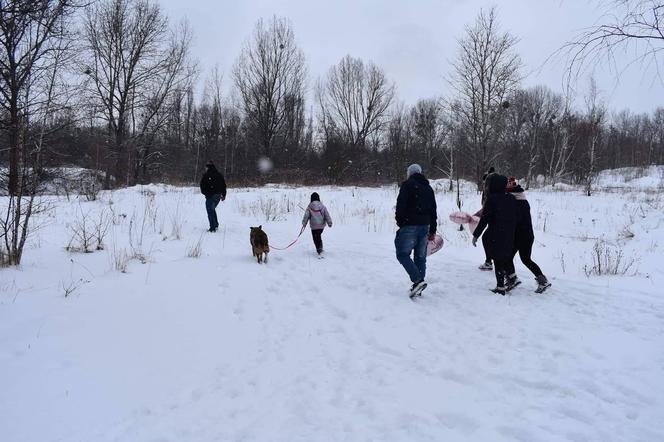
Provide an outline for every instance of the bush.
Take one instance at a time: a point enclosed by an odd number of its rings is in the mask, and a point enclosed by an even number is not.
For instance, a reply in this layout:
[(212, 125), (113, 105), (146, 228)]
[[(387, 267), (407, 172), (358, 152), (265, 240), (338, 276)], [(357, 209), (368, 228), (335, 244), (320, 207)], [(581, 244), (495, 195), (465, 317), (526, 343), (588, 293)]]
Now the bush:
[(198, 240), (198, 241), (194, 243), (189, 245), (187, 249), (187, 256), (191, 258), (198, 258), (201, 256), (202, 252), (202, 240), (203, 236), (201, 235)]
[(632, 258), (627, 259), (622, 248), (618, 246), (612, 246), (602, 239), (598, 239), (595, 243), (591, 252), (591, 265), (584, 265), (584, 271), (587, 277), (593, 276), (610, 275), (625, 275), (629, 273), (633, 274), (637, 272), (634, 268), (636, 264), (636, 260)]

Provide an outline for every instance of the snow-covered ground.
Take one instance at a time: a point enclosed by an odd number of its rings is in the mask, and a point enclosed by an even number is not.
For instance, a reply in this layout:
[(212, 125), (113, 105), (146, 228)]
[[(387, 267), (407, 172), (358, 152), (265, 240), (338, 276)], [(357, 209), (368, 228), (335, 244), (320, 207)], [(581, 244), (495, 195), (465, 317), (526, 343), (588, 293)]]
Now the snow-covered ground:
[(603, 188), (623, 189), (625, 188), (637, 190), (654, 191), (664, 191), (664, 166), (661, 165), (657, 166), (653, 165), (648, 167), (628, 167), (616, 169), (604, 170), (599, 173), (596, 181), (597, 185)]
[[(456, 194), (444, 192), (445, 183), (437, 183), (440, 223), (446, 246), (428, 260), (429, 289), (415, 303), (405, 295), (410, 283), (394, 256), (393, 211), (397, 188), (289, 188), (233, 189), (218, 209), (222, 226), (216, 234), (207, 233), (203, 200), (196, 189), (150, 186), (100, 194), (99, 201), (68, 201), (63, 197), (48, 197), (53, 207), (36, 219), (37, 230), (26, 249), (21, 269), (0, 269), (0, 441), (366, 441), (664, 441), (664, 269), (661, 262), (664, 243), (664, 196), (654, 191), (600, 192), (589, 198), (578, 192), (529, 192), (536, 237), (534, 256), (554, 285), (544, 295), (534, 295), (535, 281), (519, 262), (516, 267), (524, 283), (506, 297), (492, 294), (493, 274), (476, 270), (484, 255), (447, 217), (455, 208)], [(285, 246), (298, 234), (302, 212), (312, 190), (318, 191), (333, 216), (334, 226), (323, 234), (327, 258), (316, 260), (308, 230), (288, 251), (272, 251), (268, 265), (258, 265), (250, 254), (249, 227), (261, 224), (275, 246)], [(87, 229), (105, 221), (109, 226), (102, 250), (89, 253), (69, 252), (82, 246), (69, 238), (85, 216)], [(463, 188), (464, 211), (477, 210), (480, 197), (469, 187)], [(594, 257), (610, 267), (621, 256), (615, 275), (596, 276)]]

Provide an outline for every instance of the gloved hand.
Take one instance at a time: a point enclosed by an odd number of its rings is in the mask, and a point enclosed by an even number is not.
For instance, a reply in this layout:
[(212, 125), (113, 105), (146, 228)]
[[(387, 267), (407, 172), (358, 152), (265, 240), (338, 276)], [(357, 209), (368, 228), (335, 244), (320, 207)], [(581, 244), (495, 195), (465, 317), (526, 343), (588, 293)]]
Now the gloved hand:
[(226, 197), (222, 195), (221, 200), (221, 201), (225, 201)]
[(476, 247), (477, 239), (477, 237), (473, 236), (472, 240), (472, 244), (475, 248)]
[(330, 227), (331, 228), (333, 224), (334, 223), (330, 222), (328, 223), (328, 227)]
[(433, 241), (435, 238), (435, 234), (433, 233), (429, 233), (428, 235), (428, 239), (429, 241)]

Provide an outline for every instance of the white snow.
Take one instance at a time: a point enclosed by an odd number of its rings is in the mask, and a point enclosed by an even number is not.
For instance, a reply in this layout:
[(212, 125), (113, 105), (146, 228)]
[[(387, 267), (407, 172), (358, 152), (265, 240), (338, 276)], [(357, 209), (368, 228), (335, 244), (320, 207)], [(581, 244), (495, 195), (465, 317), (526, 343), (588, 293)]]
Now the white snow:
[[(484, 255), (446, 216), (455, 210), (456, 194), (444, 192), (446, 182), (437, 183), (440, 223), (446, 246), (428, 260), (428, 288), (416, 303), (407, 298), (408, 278), (393, 254), (395, 188), (293, 188), (272, 185), (259, 189), (229, 189), (228, 199), (219, 206), (220, 232), (208, 234), (203, 198), (196, 189), (148, 185), (104, 194), (94, 203), (49, 196), (53, 208), (35, 219), (39, 227), (27, 247), (21, 269), (0, 269), (0, 441), (368, 441), (664, 441), (664, 273), (661, 262), (664, 239), (664, 198), (657, 192), (598, 193), (588, 199), (579, 192), (528, 192), (536, 234), (534, 257), (554, 284), (545, 294), (535, 295), (532, 275), (517, 261), (517, 271), (524, 282), (507, 297), (492, 294), (493, 273), (476, 270)], [(298, 234), (302, 212), (312, 191), (319, 192), (335, 223), (324, 232), (326, 259), (316, 259), (309, 231), (288, 251), (272, 251), (268, 265), (258, 265), (250, 254), (249, 227), (262, 224), (274, 246), (285, 246)], [(113, 220), (102, 251), (87, 254), (66, 252), (71, 228), (84, 212), (95, 220), (102, 211)], [(586, 277), (596, 243), (613, 254), (622, 251), (623, 263), (634, 261), (625, 275)], [(143, 256), (145, 263), (132, 259), (125, 274), (114, 269), (114, 258), (124, 252)], [(480, 197), (465, 185), (462, 210), (476, 211)], [(201, 258), (186, 256), (201, 238)]]
[(664, 166), (657, 166), (653, 165), (648, 167), (630, 167), (608, 170), (604, 170), (599, 173), (596, 181), (598, 186), (605, 188), (629, 188), (639, 190), (664, 190)]

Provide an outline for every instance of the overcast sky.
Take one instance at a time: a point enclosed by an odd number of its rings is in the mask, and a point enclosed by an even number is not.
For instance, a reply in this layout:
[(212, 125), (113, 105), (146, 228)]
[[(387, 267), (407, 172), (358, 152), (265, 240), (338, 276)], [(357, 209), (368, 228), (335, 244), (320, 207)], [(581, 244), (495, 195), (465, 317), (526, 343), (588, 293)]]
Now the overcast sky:
[[(596, 22), (602, 13), (597, 0), (503, 0), (499, 1), (471, 0), (234, 0), (159, 0), (173, 22), (186, 16), (194, 31), (193, 55), (199, 60), (202, 80), (216, 63), (221, 68), (227, 88), (232, 83), (231, 68), (244, 41), (251, 36), (256, 20), (276, 15), (290, 18), (299, 45), (305, 53), (309, 70), (309, 85), (347, 54), (372, 61), (381, 66), (396, 84), (399, 99), (412, 104), (418, 99), (446, 95), (449, 91), (445, 79), (457, 50), (457, 40), (464, 35), (464, 25), (472, 24), (480, 9), (498, 5), (498, 16), (503, 29), (508, 30), (520, 39), (517, 49), (524, 63), (524, 85), (544, 84), (561, 92), (563, 70), (560, 58), (545, 64), (546, 59), (579, 30)], [(609, 107), (614, 110), (629, 108), (634, 111), (649, 111), (664, 104), (664, 86), (653, 70), (636, 65), (623, 73), (617, 83), (616, 75), (599, 65), (595, 70), (595, 76)], [(580, 85), (577, 104), (581, 104), (585, 82)], [(632, 59), (625, 53), (623, 62)]]

